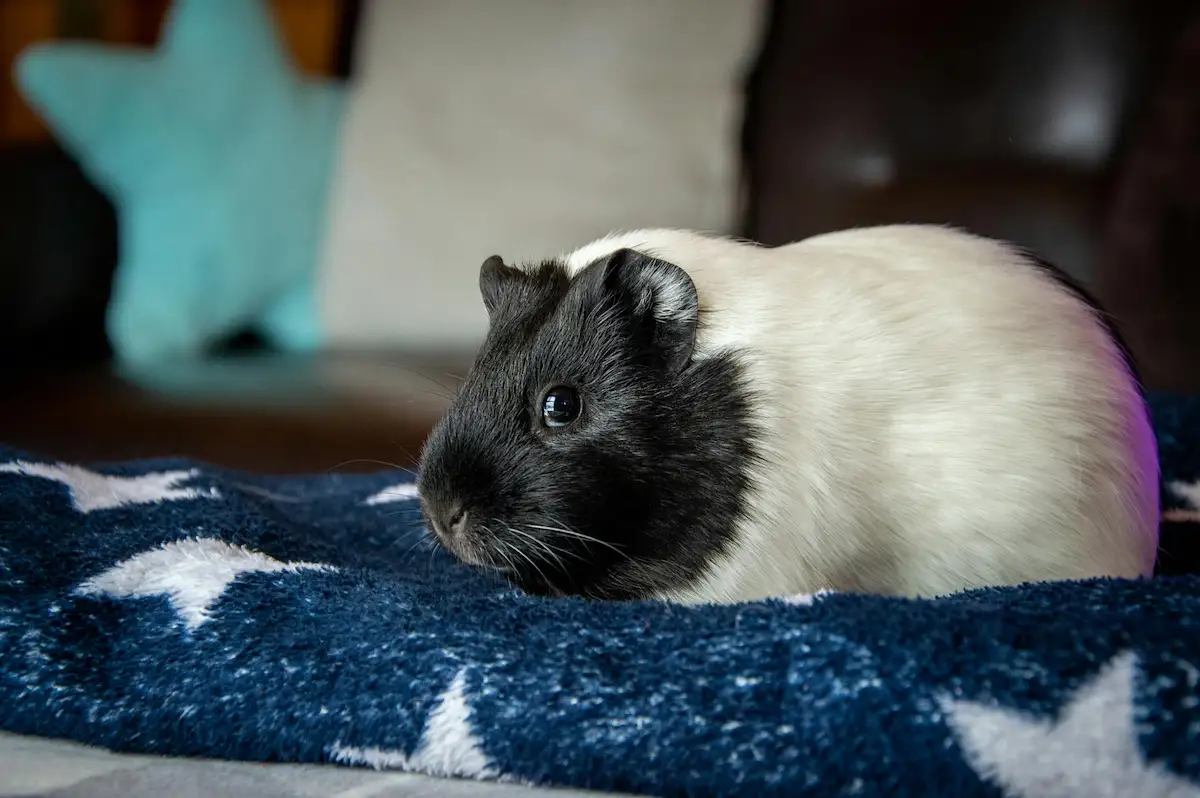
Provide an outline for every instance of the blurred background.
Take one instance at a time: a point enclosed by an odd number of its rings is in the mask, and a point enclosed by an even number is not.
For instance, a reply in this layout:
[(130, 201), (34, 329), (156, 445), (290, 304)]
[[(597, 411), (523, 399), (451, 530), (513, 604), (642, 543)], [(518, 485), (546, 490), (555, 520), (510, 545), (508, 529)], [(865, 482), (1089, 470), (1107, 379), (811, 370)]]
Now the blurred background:
[[(0, 337), (0, 441), (42, 455), (91, 461), (179, 454), (240, 468), (281, 472), (411, 465), (483, 329), (474, 276), (489, 247), (552, 247), (618, 226), (670, 224), (729, 232), (773, 245), (848, 226), (893, 222), (945, 222), (1026, 245), (1067, 270), (1098, 294), (1130, 342), (1151, 389), (1193, 393), (1200, 385), (1200, 3), (1181, 0), (1050, 0), (968, 3), (946, 0), (651, 0), (599, 3), (576, 0), (271, 0), (262, 4), (297, 80), (342, 87), (327, 190), (303, 225), (320, 227), (314, 291), (327, 335), (316, 348), (281, 346), (250, 323), (230, 327), (196, 356), (174, 355), (126, 369), (115, 356), (105, 319), (124, 257), (122, 216), (144, 199), (115, 190), (78, 140), (12, 77), (21, 54), (33, 43), (77, 41), (146, 49), (160, 46), (174, 6), (166, 0), (0, 0)], [(188, 69), (229, 68), (216, 48)]]

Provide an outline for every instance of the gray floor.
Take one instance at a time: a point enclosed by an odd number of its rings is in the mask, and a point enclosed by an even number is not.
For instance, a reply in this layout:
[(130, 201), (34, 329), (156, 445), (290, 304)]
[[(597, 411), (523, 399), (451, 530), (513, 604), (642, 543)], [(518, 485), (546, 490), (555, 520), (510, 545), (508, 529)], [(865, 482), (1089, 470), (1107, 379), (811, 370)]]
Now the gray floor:
[(222, 798), (230, 795), (257, 798), (576, 798), (605, 794), (585, 791), (540, 789), (511, 784), (438, 778), (409, 774), (309, 765), (272, 765), (204, 760), (174, 759), (114, 753), (69, 742), (0, 733), (0, 798), (43, 796), (74, 798)]

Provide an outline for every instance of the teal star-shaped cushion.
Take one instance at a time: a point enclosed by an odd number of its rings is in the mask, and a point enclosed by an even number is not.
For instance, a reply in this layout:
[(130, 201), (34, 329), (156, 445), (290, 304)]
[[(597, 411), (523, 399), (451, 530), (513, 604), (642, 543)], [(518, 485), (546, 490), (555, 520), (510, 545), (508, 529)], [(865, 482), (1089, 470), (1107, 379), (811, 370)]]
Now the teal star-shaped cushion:
[(341, 85), (305, 79), (292, 67), (261, 0), (177, 0), (167, 19), (159, 49), (146, 51), (70, 42), (36, 45), (21, 55), (16, 76), (22, 92), (117, 208), (121, 252), (106, 322), (117, 358), (136, 366), (170, 357), (198, 355), (216, 340), (246, 327), (256, 328), (278, 345), (290, 349), (310, 349), (321, 342), (314, 283), (344, 96)]

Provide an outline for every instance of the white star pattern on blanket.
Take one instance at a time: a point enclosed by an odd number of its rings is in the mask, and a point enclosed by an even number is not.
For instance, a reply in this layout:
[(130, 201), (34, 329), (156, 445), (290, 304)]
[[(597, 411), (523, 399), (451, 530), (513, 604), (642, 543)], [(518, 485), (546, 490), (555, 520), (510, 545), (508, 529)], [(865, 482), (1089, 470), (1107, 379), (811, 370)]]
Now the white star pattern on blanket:
[(199, 538), (172, 542), (125, 560), (80, 584), (74, 592), (79, 595), (124, 598), (164, 595), (184, 620), (188, 629), (195, 629), (208, 620), (208, 612), (232, 582), (244, 573), (263, 572), (293, 572), (303, 570), (337, 570), (332, 566), (315, 563), (283, 562), (262, 554), (212, 538)]
[[(346, 579), (319, 575), (344, 570), (326, 563), (277, 559), (258, 549), (299, 557), (316, 533), (333, 552), (327, 536), (344, 535), (347, 550), (391, 551), (410, 534), (427, 534), (414, 514), (390, 537), (362, 540), (346, 503), (364, 520), (380, 514), (366, 506), (410, 503), (418, 498), (416, 484), (368, 477), (356, 483), (333, 480), (306, 493), (280, 480), (245, 485), (201, 468), (115, 476), (65, 464), (29, 462), (14, 452), (0, 460), (0, 481), (14, 490), (15, 503), (55, 522), (7, 524), (11, 541), (36, 553), (22, 561), (0, 545), (0, 569), (23, 579), (54, 561), (42, 549), (66, 536), (62, 589), (83, 599), (71, 608), (73, 621), (88, 619), (82, 637), (55, 629), (64, 593), (39, 593), (34, 602), (53, 601), (49, 613), (22, 611), (25, 617), (49, 619), (19, 640), (22, 685), (44, 683), (46, 640), (79, 639), (78, 662), (149, 662), (135, 676), (169, 697), (198, 686), (202, 695), (214, 688), (233, 701), (293, 691), (301, 711), (271, 733), (289, 735), (328, 762), (473, 779), (520, 779), (529, 764), (499, 739), (538, 721), (533, 703), (517, 714), (531, 679), (514, 681), (506, 668), (490, 671), (482, 688), (473, 669), (497, 660), (457, 646), (454, 635), (478, 635), (481, 622), (457, 620), (433, 605), (396, 599), (405, 586), (392, 582), (378, 604), (361, 604), (365, 591), (351, 565)], [(918, 710), (920, 724), (934, 723), (937, 751), (960, 777), (966, 767), (979, 777), (972, 787), (1014, 798), (1126, 798), (1200, 798), (1200, 785), (1180, 773), (1193, 773), (1196, 759), (1188, 751), (1200, 730), (1194, 711), (1200, 672), (1178, 653), (1178, 675), (1160, 674), (1142, 693), (1138, 637), (1074, 689), (1063, 690), (1054, 671), (998, 657), (986, 662), (982, 677), (964, 667), (962, 691), (984, 690), (984, 697), (966, 701), (960, 692), (938, 698), (938, 711)], [(815, 693), (833, 690), (844, 704), (889, 679), (876, 665), (876, 653), (835, 633), (802, 624), (793, 633), (819, 632), (819, 643), (843, 663), (828, 674), (790, 663)], [(360, 623), (321, 625), (327, 601), (339, 618), (356, 617), (364, 605), (393, 624), (380, 644), (364, 640)], [(152, 718), (165, 711), (167, 725), (199, 722), (201, 703), (189, 696), (161, 711), (140, 692), (128, 704)], [(285, 623), (296, 598), (318, 610), (277, 640), (255, 635), (260, 621), (281, 606)], [(350, 706), (336, 692), (305, 700), (315, 664), (318, 682), (331, 661), (339, 663), (338, 682), (357, 684)], [(1017, 708), (1023, 678), (1052, 692), (1057, 711), (1035, 714)], [(104, 629), (110, 636), (97, 640), (94, 622), (115, 605), (92, 606), (93, 598), (149, 600)], [(167, 513), (152, 509), (158, 501), (225, 500), (230, 513), (246, 513), (235, 543), (229, 541), (227, 515), (215, 522), (212, 502), (189, 501)], [(660, 723), (639, 699), (603, 693), (613, 712), (634, 711), (639, 722)], [(734, 738), (751, 719), (737, 707), (713, 745), (745, 750)], [(764, 601), (801, 608), (820, 604), (836, 594), (821, 590)], [(1200, 508), (1200, 484), (1166, 483), (1193, 508)], [(737, 690), (771, 679), (750, 668), (732, 679)], [(691, 723), (710, 724), (708, 698), (697, 694)], [(78, 514), (128, 506), (137, 511), (82, 521)], [(51, 673), (53, 691), (76, 689), (58, 670)], [(989, 679), (996, 666), (1019, 679), (1008, 686)], [(239, 651), (238, 661), (213, 663), (213, 650)], [(310, 728), (293, 728), (302, 710), (321, 720)], [(234, 680), (203, 684), (209, 666)], [(595, 738), (608, 745), (628, 745), (619, 728), (613, 736)], [(99, 534), (105, 557), (84, 556)], [(416, 590), (426, 592), (425, 571), (414, 571)], [(17, 625), (0, 614), (0, 638)], [(791, 780), (811, 779), (802, 764)], [(1148, 760), (1142, 746), (1166, 752)], [(401, 742), (386, 730), (408, 729)], [(110, 706), (97, 701), (89, 710), (108, 712)], [(591, 699), (582, 690), (568, 705)], [(20, 487), (7, 473), (31, 480)], [(632, 747), (622, 754), (631, 761), (639, 755)], [(907, 685), (925, 694), (932, 685)], [(158, 648), (142, 648), (147, 634)], [(1142, 656), (1157, 655), (1152, 643)], [(159, 668), (170, 674), (157, 683)], [(121, 659), (132, 648), (139, 657)]]
[(415, 483), (401, 483), (384, 489), (366, 499), (364, 503), (368, 505), (378, 505), (413, 500), (418, 497), (418, 490)]
[(1134, 685), (1136, 658), (1130, 651), (1115, 657), (1089, 682), (1080, 687), (1055, 720), (1038, 719), (1008, 709), (967, 701), (943, 700), (948, 722), (956, 734), (969, 762), (980, 775), (1003, 789), (1011, 798), (1129, 798), (1143, 795), (1176, 798), (1200, 798), (1200, 788), (1156, 763), (1146, 763), (1139, 749), (1134, 714)]
[(782, 598), (781, 601), (786, 604), (796, 606), (811, 606), (825, 597), (832, 594), (834, 591), (826, 590), (819, 590), (813, 593), (801, 594), (796, 594)]
[(335, 761), (345, 764), (366, 765), (379, 769), (398, 769), (449, 777), (496, 778), (498, 774), (481, 748), (479, 740), (471, 727), (470, 712), (465, 689), (465, 671), (460, 670), (447, 689), (439, 698), (436, 708), (431, 712), (417, 749), (411, 756), (399, 751), (376, 748), (349, 747), (338, 743), (330, 747), (330, 755)]
[(1173, 482), (1168, 485), (1171, 491), (1186, 502), (1191, 507), (1187, 508), (1178, 508), (1166, 510), (1163, 514), (1164, 520), (1175, 522), (1183, 522), (1200, 523), (1200, 483)]
[(459, 670), (449, 687), (438, 698), (438, 705), (429, 716), (420, 743), (411, 757), (403, 752), (374, 748), (357, 748), (339, 743), (330, 746), (329, 755), (341, 764), (364, 764), (378, 770), (395, 769), (444, 776), (468, 776), (473, 779), (495, 779), (498, 774), (480, 747), (479, 740), (470, 724), (470, 708), (467, 703), (467, 673)]
[(219, 493), (214, 489), (190, 487), (179, 487), (179, 483), (197, 476), (199, 472), (195, 469), (159, 472), (133, 476), (106, 475), (68, 464), (40, 463), (16, 461), (0, 464), (0, 473), (17, 474), (56, 481), (69, 488), (74, 507), (83, 514), (133, 505), (206, 498), (219, 498)]

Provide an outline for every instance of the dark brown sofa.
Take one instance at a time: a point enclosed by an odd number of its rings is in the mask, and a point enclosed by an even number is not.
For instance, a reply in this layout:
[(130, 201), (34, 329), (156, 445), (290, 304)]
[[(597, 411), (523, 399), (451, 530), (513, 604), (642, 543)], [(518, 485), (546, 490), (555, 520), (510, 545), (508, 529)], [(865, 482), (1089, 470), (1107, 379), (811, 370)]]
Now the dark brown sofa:
[[(954, 223), (1030, 246), (1095, 288), (1132, 344), (1150, 388), (1191, 392), (1200, 391), (1200, 326), (1194, 309), (1200, 297), (1200, 19), (1194, 2), (1096, 0), (967, 4), (945, 0), (776, 0), (761, 54), (748, 77), (744, 137), (744, 235), (773, 245), (834, 228), (894, 221)], [(41, 271), (0, 269), (0, 299), (8, 308), (0, 356), (8, 363), (0, 389), (0, 440), (44, 454), (90, 460), (183, 453), (230, 466), (277, 472), (377, 468), (380, 461), (409, 467), (469, 353), (330, 354), (316, 359), (282, 358), (259, 352), (166, 367), (139, 386), (122, 379), (106, 365), (100, 324), (115, 247), (110, 209), (60, 153), (39, 154), (48, 165), (8, 179), (0, 201), (10, 203), (7, 261), (39, 264)]]

